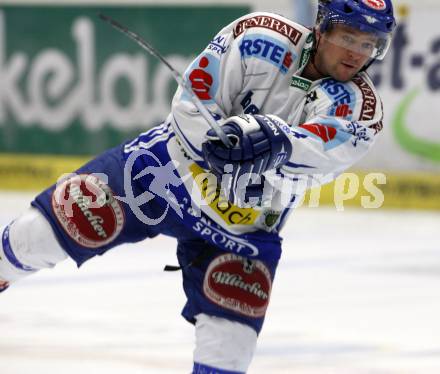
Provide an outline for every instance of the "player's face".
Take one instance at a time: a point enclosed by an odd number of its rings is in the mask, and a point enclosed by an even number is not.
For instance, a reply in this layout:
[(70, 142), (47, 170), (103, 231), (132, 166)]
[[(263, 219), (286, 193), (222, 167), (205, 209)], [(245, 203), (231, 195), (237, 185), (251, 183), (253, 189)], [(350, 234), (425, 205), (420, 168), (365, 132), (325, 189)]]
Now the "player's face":
[(315, 57), (315, 64), (319, 71), (324, 74), (330, 76), (339, 81), (349, 81), (366, 64), (372, 54), (378, 39), (372, 34), (363, 32), (345, 25), (334, 25), (332, 29), (323, 34), (318, 33), (319, 42), (317, 51)]

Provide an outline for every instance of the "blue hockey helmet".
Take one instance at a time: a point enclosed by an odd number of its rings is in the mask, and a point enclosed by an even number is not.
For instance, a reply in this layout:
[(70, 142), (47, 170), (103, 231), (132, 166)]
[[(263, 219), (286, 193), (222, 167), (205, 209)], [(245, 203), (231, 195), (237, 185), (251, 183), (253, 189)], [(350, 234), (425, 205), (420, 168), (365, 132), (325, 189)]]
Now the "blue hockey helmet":
[(370, 58), (382, 60), (386, 54), (391, 44), (392, 36), (396, 23), (394, 16), (393, 7), (391, 0), (319, 0), (317, 26), (320, 32), (324, 34), (327, 31), (334, 25), (341, 24), (357, 29), (362, 32), (371, 33), (375, 38), (376, 42), (374, 46), (368, 53)]

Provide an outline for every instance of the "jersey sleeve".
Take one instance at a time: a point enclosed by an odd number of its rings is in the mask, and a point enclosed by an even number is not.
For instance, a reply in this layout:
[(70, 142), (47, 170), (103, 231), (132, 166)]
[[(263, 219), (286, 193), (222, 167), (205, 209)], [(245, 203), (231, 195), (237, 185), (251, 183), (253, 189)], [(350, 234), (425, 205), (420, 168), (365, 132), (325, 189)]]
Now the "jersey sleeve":
[[(291, 55), (299, 55), (297, 51), (309, 34), (307, 30), (280, 16), (271, 13), (260, 12), (249, 14), (235, 21), (220, 31), (211, 41), (204, 51), (194, 59), (184, 74), (184, 79), (188, 81), (194, 92), (214, 117), (218, 121), (242, 113), (247, 103), (241, 103), (237, 99), (244, 91), (248, 82), (258, 80), (258, 86), (263, 89), (272, 87), (274, 80), (279, 79), (280, 71), (285, 75), (293, 73), (297, 68), (297, 61)], [(210, 128), (207, 122), (200, 114), (188, 95), (179, 87), (173, 99), (171, 115), (171, 123), (175, 132), (188, 154), (193, 160), (203, 162), (201, 146), (205, 140), (205, 134)]]
[[(292, 157), (282, 168), (285, 173), (292, 174), (301, 174), (318, 175), (327, 182), (332, 180), (356, 163), (370, 150), (383, 126), (382, 124), (383, 114), (382, 103), (371, 81), (365, 73), (360, 73), (351, 81), (347, 83), (341, 83), (330, 79), (321, 83), (317, 94), (318, 100), (306, 110), (303, 121), (299, 124), (290, 128), (290, 137), (293, 147)], [(351, 95), (351, 99), (341, 100), (343, 91)], [(337, 84), (341, 88), (340, 92), (335, 88)], [(331, 84), (335, 85), (332, 90)]]

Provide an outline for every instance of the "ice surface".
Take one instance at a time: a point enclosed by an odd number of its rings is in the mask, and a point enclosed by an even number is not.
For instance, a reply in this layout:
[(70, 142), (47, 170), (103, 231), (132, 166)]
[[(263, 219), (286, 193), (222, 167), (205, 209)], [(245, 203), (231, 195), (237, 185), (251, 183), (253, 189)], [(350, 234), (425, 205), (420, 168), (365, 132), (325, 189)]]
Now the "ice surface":
[[(271, 303), (256, 355), (248, 373), (337, 374), (440, 374), (440, 213), (370, 210), (349, 210), (338, 212), (331, 208), (305, 209), (295, 212), (284, 232), (284, 251), (274, 285)], [(0, 374), (162, 374), (189, 373), (192, 365), (193, 328), (179, 316), (184, 300), (179, 273), (163, 273), (163, 265), (176, 263), (174, 239), (162, 237), (135, 245), (123, 246), (87, 263), (79, 271), (70, 260), (14, 285), (0, 296)], [(18, 193), (0, 193), (0, 225), (7, 223), (26, 208), (32, 196)]]

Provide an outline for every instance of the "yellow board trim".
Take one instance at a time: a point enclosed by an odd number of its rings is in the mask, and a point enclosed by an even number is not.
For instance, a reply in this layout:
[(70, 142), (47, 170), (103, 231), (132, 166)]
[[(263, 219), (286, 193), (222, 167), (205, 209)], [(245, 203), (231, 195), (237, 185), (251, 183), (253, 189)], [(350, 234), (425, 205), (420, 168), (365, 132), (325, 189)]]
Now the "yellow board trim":
[(72, 172), (92, 158), (90, 157), (76, 157), (64, 156), (42, 155), (10, 154), (0, 154), (0, 189), (5, 190), (38, 191), (46, 188), (55, 183), (59, 179), (61, 175)]
[[(434, 210), (440, 210), (440, 174), (409, 172), (376, 172), (372, 173), (358, 172), (349, 172), (343, 174), (334, 182), (308, 192), (301, 206), (308, 207), (314, 207), (324, 205), (332, 205), (339, 210), (344, 207), (363, 207), (367, 209), (382, 208), (404, 208)], [(0, 190), (37, 191), (43, 190), (57, 181), (63, 174), (72, 172), (88, 161), (92, 157), (79, 157), (46, 155), (0, 154)], [(228, 207), (227, 212), (237, 212), (232, 221), (225, 214), (226, 209), (219, 208), (218, 202), (215, 198), (210, 204), (211, 208), (215, 211), (230, 224), (237, 224), (236, 217), (248, 217), (242, 223), (253, 224), (258, 216), (258, 212), (250, 208), (244, 209), (236, 207)], [(191, 171), (195, 177), (204, 171), (194, 164)], [(205, 186), (198, 185), (206, 199), (212, 191), (207, 191)], [(350, 192), (350, 188), (356, 187), (356, 183), (359, 187), (355, 194)], [(383, 195), (383, 202), (381, 203), (381, 195)]]
[[(390, 171), (369, 173), (363, 172), (351, 172), (345, 173), (338, 177), (336, 181), (322, 187), (318, 194), (315, 190), (308, 191), (302, 206), (316, 207), (316, 196), (311, 199), (313, 192), (320, 197), (320, 205), (333, 205), (338, 210), (341, 205), (344, 207), (361, 207), (366, 209), (387, 208), (433, 210), (440, 210), (440, 174), (412, 172), (391, 172)], [(357, 179), (359, 189), (352, 198), (344, 200), (342, 194), (347, 193), (349, 184), (354, 185)], [(382, 195), (383, 201), (380, 200)]]

